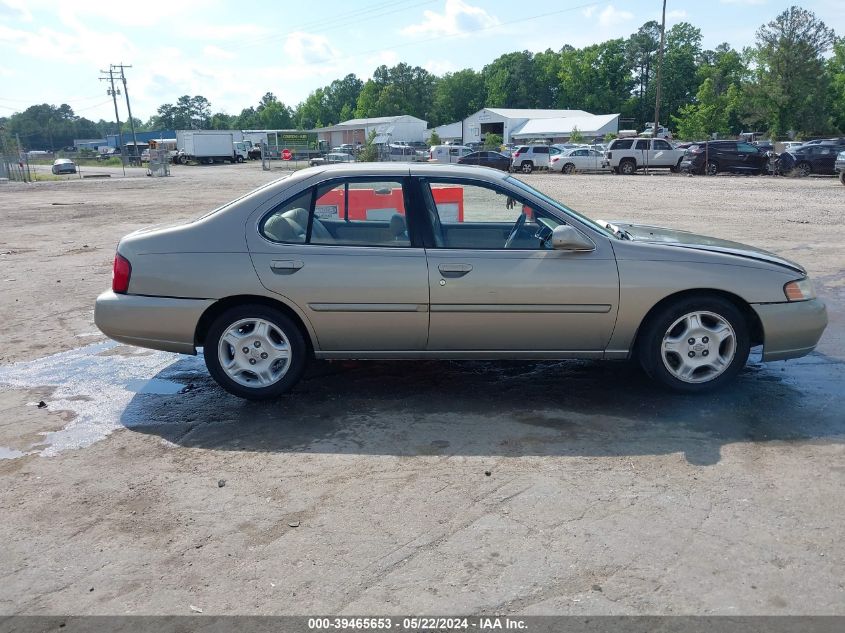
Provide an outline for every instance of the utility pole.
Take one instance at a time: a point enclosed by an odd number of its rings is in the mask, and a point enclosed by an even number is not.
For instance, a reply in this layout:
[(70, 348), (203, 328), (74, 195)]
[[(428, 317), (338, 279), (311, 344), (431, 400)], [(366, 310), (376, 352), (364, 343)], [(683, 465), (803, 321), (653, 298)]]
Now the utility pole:
[(653, 134), (652, 139), (656, 138), (659, 130), (659, 114), (661, 95), (661, 72), (663, 59), (665, 30), (666, 0), (663, 1), (660, 43), (658, 54), (658, 63), (656, 77), (657, 83)]
[(132, 133), (135, 158), (140, 159), (138, 152), (138, 147), (135, 128), (134, 124), (134, 120), (132, 116), (126, 78), (124, 72), (124, 68), (131, 68), (131, 65), (125, 67), (122, 63), (118, 65), (110, 65), (111, 69), (120, 68), (120, 78), (123, 84), (123, 90), (126, 101), (130, 125)]
[[(106, 80), (110, 82), (110, 89), (107, 89), (107, 92), (113, 99), (115, 114), (117, 124), (118, 140), (122, 166), (123, 168), (123, 174), (125, 177), (125, 158), (123, 148), (121, 125), (116, 98), (120, 91), (116, 91), (114, 83), (114, 75), (112, 67), (107, 71), (101, 70), (102, 77), (100, 77), (101, 82)], [(107, 73), (108, 77), (105, 76)]]

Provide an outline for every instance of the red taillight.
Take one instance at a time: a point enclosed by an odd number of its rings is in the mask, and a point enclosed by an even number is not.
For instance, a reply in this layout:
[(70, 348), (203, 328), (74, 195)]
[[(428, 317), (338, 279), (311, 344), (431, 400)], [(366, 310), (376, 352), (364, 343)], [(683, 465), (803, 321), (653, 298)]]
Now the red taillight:
[(127, 259), (118, 253), (116, 253), (114, 261), (112, 281), (112, 292), (124, 294), (128, 291), (131, 273), (131, 264)]
[(513, 154), (513, 158), (518, 158), (520, 155), (520, 151), (519, 153), (518, 151)]

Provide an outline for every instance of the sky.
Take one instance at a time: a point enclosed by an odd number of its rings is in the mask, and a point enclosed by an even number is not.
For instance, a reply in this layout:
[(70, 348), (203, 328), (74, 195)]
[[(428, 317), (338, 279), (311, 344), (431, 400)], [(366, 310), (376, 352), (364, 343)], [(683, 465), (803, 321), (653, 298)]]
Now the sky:
[[(141, 2), (86, 0), (0, 0), (0, 116), (7, 116), (36, 103), (69, 104), (77, 114), (93, 120), (114, 118), (113, 105), (99, 74), (111, 64), (132, 65), (125, 70), (133, 115), (146, 121), (162, 103), (173, 103), (182, 94), (206, 96), (214, 112), (239, 113), (243, 107), (256, 106), (263, 93), (272, 92), (287, 105), (294, 106), (316, 89), (351, 72), (366, 80), (377, 66), (407, 62), (438, 74), (470, 67), (478, 70), (501, 54), (518, 50), (558, 50), (565, 44), (580, 47), (616, 37), (627, 37), (646, 21), (660, 18), (661, 0), (619, 0), (613, 1), (563, 0), (528, 3), (499, 0), (325, 0), (310, 3), (279, 0), (145, 0)], [(755, 31), (797, 0), (667, 0), (667, 26), (686, 20), (701, 29), (705, 49), (727, 42), (737, 49), (753, 44)], [(840, 36), (845, 35), (845, 13), (841, 0), (806, 0), (797, 4), (812, 11)], [(126, 120), (126, 103), (119, 101), (121, 119)]]

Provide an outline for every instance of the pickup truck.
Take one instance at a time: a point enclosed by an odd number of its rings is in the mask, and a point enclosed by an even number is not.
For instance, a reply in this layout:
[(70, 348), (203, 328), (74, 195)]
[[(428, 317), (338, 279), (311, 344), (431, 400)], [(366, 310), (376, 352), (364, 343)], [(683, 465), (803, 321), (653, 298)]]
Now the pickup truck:
[(680, 163), (685, 153), (685, 149), (676, 149), (667, 141), (663, 139), (636, 138), (614, 139), (606, 151), (604, 164), (610, 167), (613, 172), (625, 175), (634, 174), (638, 169), (649, 168), (668, 168), (674, 172), (678, 171)]
[(837, 156), (835, 163), (835, 169), (838, 173), (839, 179), (842, 184), (845, 185), (845, 151), (841, 151)]

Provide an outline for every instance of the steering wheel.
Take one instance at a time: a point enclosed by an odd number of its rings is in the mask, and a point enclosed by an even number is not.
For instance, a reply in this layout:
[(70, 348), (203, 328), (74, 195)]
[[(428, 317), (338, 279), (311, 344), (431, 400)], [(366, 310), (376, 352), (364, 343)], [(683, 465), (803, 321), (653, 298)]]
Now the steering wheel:
[(518, 218), (515, 223), (503, 247), (506, 249), (512, 248), (512, 244), (518, 234), (520, 230), (526, 222), (526, 216), (523, 212)]

